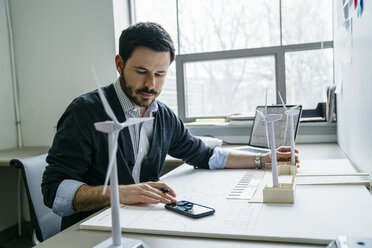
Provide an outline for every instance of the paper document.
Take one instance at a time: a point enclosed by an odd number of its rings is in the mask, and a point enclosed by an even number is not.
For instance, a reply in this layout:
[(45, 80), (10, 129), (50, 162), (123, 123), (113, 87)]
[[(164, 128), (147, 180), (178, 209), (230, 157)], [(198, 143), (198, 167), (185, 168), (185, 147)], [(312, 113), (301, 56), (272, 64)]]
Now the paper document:
[[(214, 208), (217, 212), (213, 215), (199, 219), (192, 219), (165, 209), (164, 204), (122, 205), (120, 209), (120, 221), (123, 232), (141, 232), (159, 234), (210, 237), (239, 237), (253, 231), (260, 216), (263, 205), (259, 204), (250, 204), (246, 201), (233, 201), (226, 200), (226, 197), (233, 186), (240, 180), (247, 170), (217, 170), (211, 171), (207, 170), (195, 169), (189, 165), (182, 168), (178, 168), (171, 172), (171, 176), (165, 177), (162, 181), (172, 186), (177, 194), (177, 200), (186, 200)], [(105, 230), (111, 230), (111, 220), (110, 209), (108, 209), (84, 222), (80, 226), (81, 229)]]
[(369, 174), (365, 173), (356, 173), (354, 174), (334, 174), (324, 175), (310, 174), (306, 175), (306, 174), (297, 175), (296, 178), (296, 184), (299, 185), (340, 185), (344, 184), (345, 185), (349, 184), (356, 185), (364, 185), (368, 187), (370, 187), (370, 179)]

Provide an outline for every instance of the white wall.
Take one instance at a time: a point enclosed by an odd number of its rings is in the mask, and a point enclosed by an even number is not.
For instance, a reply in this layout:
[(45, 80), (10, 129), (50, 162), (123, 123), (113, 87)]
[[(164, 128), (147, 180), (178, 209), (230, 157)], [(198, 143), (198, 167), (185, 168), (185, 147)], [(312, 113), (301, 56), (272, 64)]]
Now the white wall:
[[(76, 97), (96, 88), (89, 68), (94, 65), (102, 85), (110, 84), (117, 77), (114, 61), (115, 52), (114, 15), (112, 0), (10, 0), (10, 14), (13, 28), (16, 71), (18, 79), (23, 141), (24, 146), (46, 146), (50, 145), (54, 136), (54, 127), (63, 112), (70, 102)], [(0, 149), (15, 147), (17, 143), (11, 74), (8, 34), (5, 11), (5, 0), (0, 0)], [(2, 167), (0, 173), (1, 189), (10, 188), (0, 191), (0, 202), (5, 203), (0, 206), (0, 231), (5, 229), (17, 223), (16, 188), (17, 176), (15, 168)], [(118, 8), (126, 7), (119, 3), (116, 7), (116, 17)], [(126, 17), (126, 13), (120, 13), (122, 19)], [(27, 211), (23, 216), (29, 220)]]
[(91, 73), (90, 66), (94, 65), (102, 85), (110, 84), (116, 77), (114, 58), (115, 54), (114, 27), (112, 1), (94, 0), (10, 0), (11, 17), (13, 25), (16, 68), (19, 86), (19, 92), (20, 110), (22, 125), (23, 142), (25, 146), (33, 146), (50, 145), (54, 135), (54, 127), (63, 112), (70, 102), (76, 97), (95, 88), (94, 82)]
[(14, 147), (17, 145), (17, 141), (15, 119), (15, 115), (13, 98), (12, 81), (11, 64), (9, 42), (8, 30), (7, 23), (5, 5), (5, 0), (0, 0), (0, 149), (4, 149)]
[[(355, 13), (353, 14), (352, 33), (352, 62), (349, 64), (345, 64), (341, 67), (336, 66), (335, 77), (336, 82), (342, 80), (342, 93), (337, 95), (337, 99), (338, 109), (337, 113), (338, 117), (338, 138), (341, 149), (345, 152), (348, 157), (360, 171), (372, 173), (372, 133), (371, 129), (372, 125), (372, 36), (371, 28), (372, 18), (372, 5), (370, 1), (364, 1), (365, 8), (361, 18), (356, 18)], [(340, 59), (343, 52), (342, 47), (345, 37), (342, 33), (342, 29), (337, 26), (337, 5), (339, 1), (334, 1), (335, 7), (334, 49), (335, 55), (335, 62)]]

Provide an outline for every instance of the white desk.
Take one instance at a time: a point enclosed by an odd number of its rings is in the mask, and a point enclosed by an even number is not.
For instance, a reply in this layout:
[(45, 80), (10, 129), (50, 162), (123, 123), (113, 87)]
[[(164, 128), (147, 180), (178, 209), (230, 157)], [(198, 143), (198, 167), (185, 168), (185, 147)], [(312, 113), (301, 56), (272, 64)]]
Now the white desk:
[[(311, 245), (287, 243), (278, 243), (251, 241), (224, 239), (207, 238), (185, 237), (162, 235), (141, 234), (129, 233), (123, 233), (127, 237), (141, 239), (152, 247), (166, 247), (170, 246), (179, 247), (235, 247), (320, 247), (317, 245)], [(111, 236), (111, 232), (83, 230), (79, 230), (78, 224), (76, 224), (39, 245), (39, 247), (90, 247)], [(317, 153), (325, 155), (320, 158), (327, 156), (331, 158), (343, 157), (336, 144), (323, 144), (321, 145), (299, 145), (298, 147), (301, 151), (302, 157), (300, 157), (305, 159), (308, 155), (312, 156)], [(371, 197), (366, 189), (362, 186), (352, 186), (345, 190), (355, 190), (364, 196), (365, 196), (367, 202), (369, 203)], [(319, 201), (315, 198), (304, 199), (306, 204), (318, 207), (322, 207), (323, 203)], [(349, 201), (345, 200), (346, 207), (353, 207)], [(308, 213), (302, 213), (304, 217), (309, 218)], [(324, 149), (330, 151), (330, 153), (324, 153)], [(346, 163), (347, 170), (352, 169)], [(282, 211), (291, 211), (282, 207)], [(344, 171), (343, 165), (339, 169)], [(321, 228), (321, 226), (316, 226), (313, 228)], [(330, 186), (334, 188), (339, 186)], [(372, 217), (368, 216), (367, 220)], [(315, 188), (319, 186), (311, 186)], [(350, 191), (346, 194), (350, 195)], [(314, 219), (319, 217), (314, 216)], [(326, 214), (324, 217), (328, 218)], [(305, 165), (302, 167), (305, 169)]]
[(49, 147), (15, 147), (17, 148), (13, 148), (2, 150), (0, 150), (0, 166), (9, 166), (9, 163), (11, 159), (18, 158), (26, 158), (40, 155), (45, 153), (48, 152)]

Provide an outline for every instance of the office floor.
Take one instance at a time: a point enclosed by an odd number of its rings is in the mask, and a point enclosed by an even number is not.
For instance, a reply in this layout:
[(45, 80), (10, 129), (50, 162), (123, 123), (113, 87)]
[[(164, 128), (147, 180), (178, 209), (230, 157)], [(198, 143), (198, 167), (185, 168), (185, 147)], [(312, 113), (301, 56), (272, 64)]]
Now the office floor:
[(27, 236), (22, 236), (19, 238), (14, 239), (7, 243), (1, 246), (0, 247), (1, 248), (27, 248), (35, 246), (32, 244), (31, 237)]
[(27, 248), (32, 247), (34, 246), (32, 242), (32, 232), (31, 223), (27, 222), (25, 222), (23, 227), (22, 229), (22, 233), (21, 237), (18, 237), (18, 231), (17, 233), (13, 233), (13, 235), (9, 236), (7, 240), (11, 240), (9, 241), (0, 243), (0, 248)]

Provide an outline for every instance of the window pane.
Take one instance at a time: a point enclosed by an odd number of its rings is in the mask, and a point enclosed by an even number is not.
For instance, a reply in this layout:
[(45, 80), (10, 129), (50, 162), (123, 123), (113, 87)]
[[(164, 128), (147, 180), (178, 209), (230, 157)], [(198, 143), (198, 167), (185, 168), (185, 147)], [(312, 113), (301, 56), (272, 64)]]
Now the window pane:
[(286, 86), (287, 104), (302, 104), (304, 109), (314, 109), (318, 102), (325, 102), (326, 86), (333, 85), (333, 49), (323, 49), (321, 50), (315, 50), (295, 52), (286, 53), (285, 57), (286, 69)]
[(253, 117), (257, 105), (264, 105), (265, 101), (265, 91), (266, 87), (270, 88), (268, 99), (268, 104), (273, 104), (275, 101), (275, 70), (275, 61), (273, 56), (268, 56), (264, 57), (255, 57), (240, 59), (219, 60), (202, 62), (194, 62), (185, 64), (186, 113), (186, 117), (196, 117), (225, 116), (236, 113), (242, 113), (251, 115)]
[[(177, 54), (177, 37), (176, 0), (136, 0), (135, 3), (136, 4), (135, 8), (136, 22), (145, 22), (149, 21), (158, 23), (170, 34), (175, 46), (176, 52)], [(162, 101), (168, 106), (177, 114), (177, 102), (176, 79), (176, 75), (175, 62), (173, 62), (168, 71), (164, 86), (161, 93), (158, 98), (158, 100)]]
[(279, 17), (279, 0), (262, 0), (258, 1), (248, 0), (222, 0), (218, 1), (212, 0), (179, 0), (180, 43), (181, 54), (188, 53), (237, 49), (272, 46), (280, 44)]
[(331, 0), (282, 0), (282, 28), (283, 44), (292, 44), (325, 41), (332, 40), (332, 9), (333, 9)]
[(178, 52), (177, 27), (177, 19), (176, 0), (135, 0), (135, 16), (136, 22), (155, 22), (161, 25), (170, 35), (175, 45), (176, 53)]

